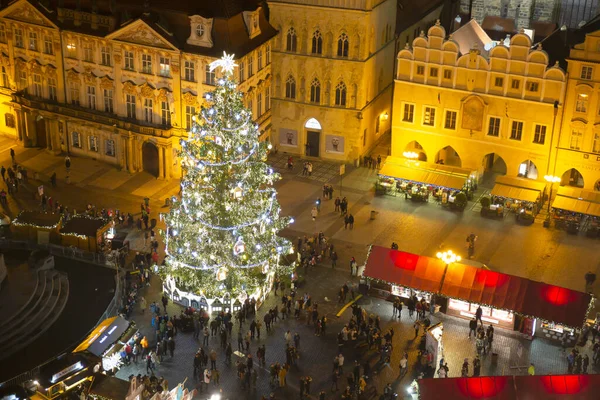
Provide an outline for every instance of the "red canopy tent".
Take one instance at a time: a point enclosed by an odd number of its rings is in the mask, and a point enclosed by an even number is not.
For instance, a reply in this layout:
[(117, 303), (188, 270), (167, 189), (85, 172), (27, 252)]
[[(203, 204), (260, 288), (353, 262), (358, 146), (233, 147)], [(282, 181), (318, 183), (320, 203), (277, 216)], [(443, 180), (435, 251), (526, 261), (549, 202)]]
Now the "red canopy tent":
[(392, 283), (399, 286), (405, 286), (413, 289), (435, 293), (439, 291), (445, 269), (445, 264), (440, 260), (436, 259), (390, 249), (378, 246), (372, 246), (367, 261), (363, 275), (366, 277)]
[(506, 400), (515, 400), (517, 397), (513, 383), (512, 377), (504, 376), (496, 377), (473, 377), (471, 378), (423, 379), (418, 380), (419, 392), (419, 400), (437, 400), (441, 399), (446, 400), (483, 399)]
[(432, 379), (418, 379), (419, 400), (437, 400), (441, 398), (445, 400), (483, 399), (490, 400), (537, 400), (541, 399), (548, 400), (594, 400), (599, 398), (597, 390), (600, 385), (600, 375), (559, 375), (537, 376), (510, 376)]
[(523, 314), (536, 317), (573, 327), (581, 327), (588, 312), (588, 308), (592, 296), (588, 293), (579, 292), (556, 286), (534, 281), (530, 281), (525, 299), (522, 304), (521, 309), (515, 310)]
[(482, 269), (467, 265), (454, 263), (449, 265), (441, 289), (441, 294), (448, 297), (463, 300), (471, 303), (484, 304), (495, 308), (502, 309), (517, 310), (524, 301), (529, 282), (529, 280), (522, 278), (492, 271)]

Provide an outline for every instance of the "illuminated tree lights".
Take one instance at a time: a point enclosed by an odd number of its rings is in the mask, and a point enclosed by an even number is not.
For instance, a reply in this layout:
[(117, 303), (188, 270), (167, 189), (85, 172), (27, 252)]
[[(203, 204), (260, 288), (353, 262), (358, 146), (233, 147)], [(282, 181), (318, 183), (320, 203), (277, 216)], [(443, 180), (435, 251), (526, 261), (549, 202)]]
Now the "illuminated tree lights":
[(258, 141), (258, 127), (253, 123), (250, 111), (244, 108), (242, 94), (237, 91), (227, 55), (213, 66), (220, 67), (224, 77), (218, 81), (214, 91), (205, 95), (207, 106), (203, 106), (199, 115), (195, 117), (187, 140), (182, 140), (180, 156), (183, 170), (180, 198), (174, 198), (169, 213), (163, 216), (167, 226), (166, 232), (161, 232), (165, 240), (167, 257), (161, 275), (174, 277), (180, 289), (210, 297), (220, 297), (228, 292), (232, 297), (251, 295), (266, 283), (267, 273), (284, 272), (278, 261), (282, 255), (288, 254), (293, 249), (290, 242), (278, 236), (278, 232), (289, 224), (292, 219), (280, 217), (280, 209), (273, 183), (281, 177), (265, 163), (269, 145)]

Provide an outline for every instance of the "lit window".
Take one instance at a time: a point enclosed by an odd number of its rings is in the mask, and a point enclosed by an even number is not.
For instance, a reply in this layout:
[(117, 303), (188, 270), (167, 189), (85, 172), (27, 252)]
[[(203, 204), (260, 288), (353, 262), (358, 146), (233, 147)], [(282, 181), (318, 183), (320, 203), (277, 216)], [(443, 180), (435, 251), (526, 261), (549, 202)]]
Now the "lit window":
[(500, 132), (500, 127), (501, 119), (497, 117), (490, 117), (489, 120), (488, 132), (488, 136), (498, 137)]
[(578, 95), (577, 93), (576, 105), (575, 110), (576, 112), (585, 113), (587, 112), (588, 98), (588, 94), (583, 93), (579, 93)]
[(405, 122), (410, 122), (411, 124), (414, 120), (414, 108), (415, 108), (414, 104), (410, 104), (406, 103), (404, 105), (403, 116), (402, 120)]
[(535, 126), (534, 137), (533, 142), (539, 144), (545, 144), (546, 127), (547, 126), (543, 125), (536, 124)]
[(519, 121), (513, 121), (512, 123), (510, 139), (515, 140), (521, 140), (523, 128), (523, 122)]
[(34, 51), (38, 51), (38, 36), (36, 32), (30, 32), (29, 35), (29, 49)]
[(72, 146), (76, 148), (81, 148), (82, 146), (81, 141), (81, 137), (79, 133), (77, 132), (72, 132)]
[(455, 111), (448, 111), (450, 110), (446, 111), (444, 127), (446, 129), (450, 129), (455, 130), (456, 128), (456, 124), (457, 112)]
[(170, 59), (165, 57), (160, 57), (159, 61), (160, 71), (160, 75), (166, 77), (170, 77)]
[(425, 107), (424, 111), (424, 115), (423, 124), (429, 126), (434, 126), (435, 124), (435, 115), (436, 109), (432, 107)]
[(77, 58), (77, 47), (74, 41), (70, 41), (66, 43), (67, 53), (67, 57), (72, 58)]

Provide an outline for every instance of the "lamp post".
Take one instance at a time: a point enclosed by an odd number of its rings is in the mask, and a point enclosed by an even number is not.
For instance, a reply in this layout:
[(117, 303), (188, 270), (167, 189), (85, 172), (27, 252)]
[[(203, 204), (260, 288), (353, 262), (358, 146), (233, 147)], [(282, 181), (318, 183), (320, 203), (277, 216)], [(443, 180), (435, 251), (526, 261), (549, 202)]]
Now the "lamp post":
[(461, 261), (461, 257), (453, 252), (452, 250), (448, 250), (443, 252), (437, 252), (436, 257), (444, 262), (447, 266), (452, 263)]
[(550, 213), (551, 195), (552, 197), (553, 184), (557, 182), (560, 182), (561, 180), (560, 178), (552, 175), (545, 175), (544, 179), (548, 182), (550, 183), (550, 189), (548, 201), (548, 213)]

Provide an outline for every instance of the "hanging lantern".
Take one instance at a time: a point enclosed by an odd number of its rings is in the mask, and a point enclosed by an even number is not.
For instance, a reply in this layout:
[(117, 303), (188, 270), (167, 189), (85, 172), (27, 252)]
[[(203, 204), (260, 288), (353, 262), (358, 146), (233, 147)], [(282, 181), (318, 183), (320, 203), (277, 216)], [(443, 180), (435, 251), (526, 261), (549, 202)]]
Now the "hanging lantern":
[(239, 255), (245, 252), (245, 244), (242, 239), (242, 237), (239, 237), (238, 241), (235, 244), (233, 250), (234, 255)]
[(228, 269), (225, 267), (220, 267), (216, 274), (216, 280), (219, 281), (224, 281), (227, 277)]

